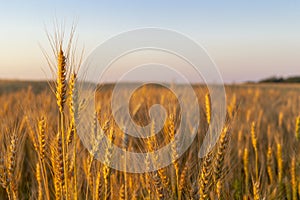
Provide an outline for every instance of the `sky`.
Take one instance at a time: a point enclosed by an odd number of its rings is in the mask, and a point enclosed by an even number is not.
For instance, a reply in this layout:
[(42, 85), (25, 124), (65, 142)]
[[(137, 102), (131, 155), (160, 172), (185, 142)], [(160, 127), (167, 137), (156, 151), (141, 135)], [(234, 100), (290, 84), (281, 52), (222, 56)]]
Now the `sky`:
[(145, 27), (152, 27), (165, 28), (177, 31), (191, 38), (206, 49), (208, 54), (218, 67), (224, 81), (229, 83), (260, 79), (272, 76), (289, 76), (300, 75), (300, 0), (258, 0), (246, 1), (242, 0), (236, 1), (231, 0), (225, 1), (176, 1), (167, 0), (93, 1), (35, 1), (29, 0), (24, 3), (20, 1), (0, 1), (0, 79), (33, 79), (37, 80), (49, 78), (47, 63), (41, 51), (41, 46), (49, 51), (49, 44), (46, 37), (45, 28), (51, 33), (55, 19), (63, 21), (67, 24), (72, 24), (73, 20), (77, 19), (78, 46), (85, 48), (85, 55), (89, 55), (98, 45), (115, 35), (122, 32)]

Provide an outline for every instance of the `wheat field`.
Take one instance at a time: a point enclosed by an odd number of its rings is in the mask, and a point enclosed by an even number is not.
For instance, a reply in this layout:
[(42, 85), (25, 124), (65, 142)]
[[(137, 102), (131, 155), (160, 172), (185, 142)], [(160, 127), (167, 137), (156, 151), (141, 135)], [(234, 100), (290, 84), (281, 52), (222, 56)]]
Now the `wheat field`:
[[(57, 52), (55, 63), (56, 81), (47, 86), (36, 83), (22, 89), (5, 89), (0, 96), (0, 184), (1, 182), (0, 199), (141, 199), (288, 199), (295, 200), (300, 198), (300, 160), (298, 155), (300, 144), (300, 85), (252, 84), (226, 85), (227, 107), (227, 119), (217, 143), (203, 159), (198, 157), (199, 149), (207, 131), (212, 117), (209, 93), (206, 87), (199, 85), (193, 86), (198, 98), (201, 118), (196, 137), (188, 149), (168, 166), (146, 173), (128, 173), (116, 170), (109, 166), (112, 153), (110, 146), (104, 151), (105, 163), (98, 161), (94, 156), (97, 150), (98, 134), (97, 130), (100, 126), (103, 133), (116, 145), (129, 151), (153, 151), (170, 142), (176, 134), (181, 113), (176, 97), (168, 89), (151, 85), (144, 86), (133, 95), (130, 106), (131, 117), (139, 124), (143, 125), (151, 123), (147, 114), (152, 104), (159, 103), (167, 109), (167, 119), (163, 128), (155, 136), (144, 139), (126, 136), (116, 124), (109, 107), (113, 85), (103, 86), (97, 92), (97, 108), (94, 119), (91, 123), (94, 128), (85, 134), (94, 134), (90, 151), (85, 148), (77, 135), (77, 120), (80, 116), (83, 102), (78, 102), (77, 74), (69, 69), (65, 55), (61, 48)], [(169, 156), (176, 156), (177, 152), (175, 146)], [(126, 84), (122, 90), (126, 93)], [(153, 127), (155, 133), (155, 123)]]

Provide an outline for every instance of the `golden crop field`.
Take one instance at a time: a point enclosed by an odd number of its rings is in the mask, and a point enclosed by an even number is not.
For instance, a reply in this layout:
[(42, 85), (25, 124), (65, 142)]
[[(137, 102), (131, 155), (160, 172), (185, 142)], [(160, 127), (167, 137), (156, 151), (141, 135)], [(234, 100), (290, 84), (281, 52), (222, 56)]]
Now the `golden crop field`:
[(30, 1), (3, 1), (0, 5), (0, 200), (300, 200), (300, 0), (257, 1), (164, 1), (158, 0), (144, 1), (140, 0), (130, 1), (115, 0), (107, 1)]
[[(300, 160), (298, 155), (300, 148), (300, 84), (248, 84), (226, 85), (226, 118), (223, 124), (220, 110), (215, 111), (217, 100), (213, 102), (210, 87), (198, 84), (192, 85), (192, 91), (196, 94), (195, 101), (187, 94), (188, 86), (184, 84), (144, 84), (131, 93), (132, 86), (139, 83), (122, 83), (116, 97), (116, 104), (112, 105), (116, 84), (99, 84), (93, 91), (93, 96), (84, 94), (88, 81), (79, 80), (76, 67), (80, 66), (82, 59), (76, 60), (71, 54), (72, 50), (69, 44), (66, 51), (62, 50), (62, 39), (56, 38), (52, 39), (48, 35), (54, 54), (54, 61), (45, 56), (57, 81), (37, 82), (0, 81), (0, 180), (0, 199), (47, 199), (65, 200), (90, 199), (94, 200), (107, 199), (198, 199), (202, 200), (211, 199), (281, 199), (296, 200), (300, 198)], [(160, 105), (165, 109), (155, 113), (150, 110), (156, 105)], [(130, 155), (146, 155), (140, 159), (131, 159)], [(161, 157), (161, 150), (166, 146), (170, 148)], [(90, 111), (89, 98), (95, 99)], [(132, 121), (136, 124), (137, 129), (130, 129)], [(117, 149), (127, 153), (118, 155)], [(83, 114), (92, 111), (89, 118)], [(129, 94), (128, 104), (123, 104)], [(71, 41), (74, 32), (71, 31)], [(159, 121), (165, 122), (160, 126)], [(127, 108), (129, 114), (125, 116)]]
[[(34, 83), (31, 87), (2, 92), (0, 98), (0, 145), (0, 178), (1, 182), (0, 199), (294, 199), (299, 199), (300, 195), (300, 161), (298, 156), (300, 144), (300, 120), (299, 116), (300, 104), (300, 85), (295, 84), (287, 85), (266, 84), (260, 85), (226, 85), (228, 112), (227, 121), (222, 133), (212, 151), (200, 160), (197, 154), (208, 126), (209, 104), (207, 100), (205, 87), (194, 86), (199, 99), (202, 119), (195, 139), (187, 151), (177, 160), (167, 167), (147, 173), (127, 173), (113, 169), (97, 160), (83, 146), (76, 134), (75, 117), (78, 110), (74, 90), (75, 76), (71, 76), (66, 82), (60, 96), (56, 97), (45, 83)], [(169, 142), (176, 133), (177, 123), (180, 116), (174, 96), (166, 89), (150, 85), (144, 87), (133, 95), (131, 110), (132, 118), (138, 123), (142, 124), (149, 123), (146, 110), (154, 103), (159, 102), (167, 108), (168, 117), (163, 129), (154, 137), (146, 139), (138, 139), (131, 137), (124, 138), (123, 134), (114, 123), (109, 110), (105, 106), (110, 100), (111, 86), (99, 92), (99, 111), (95, 116), (94, 126), (99, 122), (105, 134), (117, 145), (134, 151), (141, 149), (152, 151), (165, 143)], [(111, 152), (108, 147), (105, 157), (109, 161)], [(145, 98), (145, 90), (150, 98)], [(40, 86), (45, 90), (37, 90)], [(63, 114), (64, 120), (59, 122)]]

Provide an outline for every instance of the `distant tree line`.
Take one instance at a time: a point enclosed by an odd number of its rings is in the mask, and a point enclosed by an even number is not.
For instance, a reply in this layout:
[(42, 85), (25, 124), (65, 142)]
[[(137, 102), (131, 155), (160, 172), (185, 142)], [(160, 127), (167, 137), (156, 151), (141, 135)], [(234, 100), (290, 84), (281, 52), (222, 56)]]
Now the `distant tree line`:
[(259, 81), (259, 83), (300, 83), (300, 76), (295, 76), (293, 77), (284, 78), (282, 77), (272, 77), (264, 79)]

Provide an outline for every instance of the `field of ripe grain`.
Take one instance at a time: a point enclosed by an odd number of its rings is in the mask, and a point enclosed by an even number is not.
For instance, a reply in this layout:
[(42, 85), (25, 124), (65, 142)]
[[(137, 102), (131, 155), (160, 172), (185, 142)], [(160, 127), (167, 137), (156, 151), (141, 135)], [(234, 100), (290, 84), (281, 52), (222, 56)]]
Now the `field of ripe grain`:
[[(109, 147), (105, 153), (106, 164), (99, 162), (83, 146), (76, 134), (76, 124), (77, 112), (80, 108), (80, 103), (76, 102), (76, 93), (74, 87), (75, 76), (71, 76), (60, 92), (63, 96), (53, 94), (44, 83), (32, 83), (27, 87), (14, 87), (21, 83), (13, 83), (1, 82), (0, 109), (0, 193), (0, 199), (141, 199), (290, 199), (295, 200), (300, 198), (300, 161), (299, 157), (300, 143), (300, 85), (295, 84), (287, 85), (268, 84), (260, 85), (234, 85), (226, 86), (228, 114), (226, 123), (217, 143), (209, 154), (202, 159), (198, 159), (198, 152), (208, 127), (209, 105), (204, 87), (193, 87), (198, 95), (201, 114), (201, 120), (196, 137), (189, 149), (177, 160), (168, 166), (152, 172), (139, 174), (127, 173), (115, 170), (108, 166), (111, 153)], [(180, 111), (175, 97), (166, 89), (149, 85), (134, 95), (130, 107), (132, 118), (141, 125), (150, 124), (147, 113), (148, 109), (154, 103), (160, 103), (166, 108), (168, 115), (164, 127), (156, 136), (146, 139), (126, 137), (115, 124), (108, 107), (110, 100), (111, 87), (98, 92), (99, 109), (95, 115), (95, 119), (92, 123), (97, 127), (98, 121), (103, 131), (112, 142), (123, 148), (133, 151), (153, 151), (157, 148), (170, 142), (176, 133)], [(177, 154), (175, 149), (170, 155)]]

